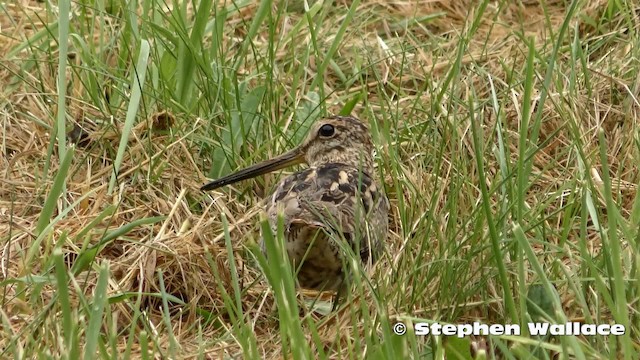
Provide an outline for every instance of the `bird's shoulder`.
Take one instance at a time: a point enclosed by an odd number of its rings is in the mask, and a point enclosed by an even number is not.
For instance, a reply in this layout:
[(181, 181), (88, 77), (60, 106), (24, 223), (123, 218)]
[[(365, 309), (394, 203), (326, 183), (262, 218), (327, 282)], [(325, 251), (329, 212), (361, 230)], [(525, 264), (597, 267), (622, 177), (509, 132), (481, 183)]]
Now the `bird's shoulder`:
[[(300, 206), (305, 207), (306, 202), (331, 207), (355, 206), (359, 203), (363, 205), (366, 214), (375, 206), (388, 206), (385, 195), (370, 175), (353, 167), (338, 163), (329, 163), (319, 166), (311, 167), (291, 175), (282, 180), (272, 196), (271, 203), (275, 206), (279, 203), (288, 202), (295, 197)], [(381, 200), (384, 204), (378, 205)]]

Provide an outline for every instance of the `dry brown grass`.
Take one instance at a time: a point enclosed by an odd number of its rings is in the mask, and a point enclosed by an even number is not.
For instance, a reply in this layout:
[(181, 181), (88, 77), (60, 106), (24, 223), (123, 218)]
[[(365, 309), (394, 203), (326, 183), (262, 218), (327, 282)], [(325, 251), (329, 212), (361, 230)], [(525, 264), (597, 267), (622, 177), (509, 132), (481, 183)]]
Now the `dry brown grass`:
[[(231, 337), (219, 338), (232, 325), (220, 289), (233, 293), (230, 262), (234, 262), (244, 290), (242, 308), (257, 337), (259, 353), (266, 358), (280, 358), (281, 347), (277, 313), (271, 291), (244, 245), (256, 241), (260, 202), (251, 190), (241, 196), (232, 190), (213, 194), (213, 199), (199, 194), (209, 159), (199, 158), (198, 139), (209, 121), (158, 101), (142, 111), (131, 136), (116, 191), (107, 192), (126, 108), (109, 109), (103, 98), (97, 103), (85, 95), (86, 69), (69, 73), (70, 85), (67, 112), (74, 121), (89, 129), (90, 146), (79, 148), (67, 184), (67, 194), (57, 202), (59, 211), (89, 193), (84, 200), (59, 221), (28, 264), (24, 260), (35, 238), (34, 229), (59, 164), (56, 156), (50, 156), (51, 129), (56, 122), (56, 54), (25, 49), (11, 58), (3, 58), (0, 68), (2, 131), (0, 161), (0, 281), (45, 273), (52, 248), (65, 232), (68, 236), (63, 246), (65, 259), (70, 266), (86, 241), (93, 245), (103, 234), (145, 217), (166, 216), (165, 220), (152, 226), (140, 226), (109, 244), (95, 259), (111, 263), (109, 295), (125, 292), (160, 293), (157, 271), (161, 268), (166, 292), (186, 302), (186, 306), (174, 304), (171, 310), (171, 326), (185, 358), (204, 352), (208, 358), (241, 355), (241, 345)], [(379, 138), (384, 163), (400, 160), (397, 170), (384, 169), (393, 209), (392, 229), (389, 240), (389, 257), (378, 267), (377, 276), (389, 289), (388, 314), (455, 314), (459, 320), (504, 320), (501, 287), (485, 276), (494, 263), (488, 261), (488, 242), (483, 253), (477, 254), (468, 238), (486, 239), (487, 231), (468, 219), (481, 202), (478, 176), (484, 176), (490, 188), (499, 180), (500, 160), (487, 148), (486, 174), (477, 173), (468, 107), (456, 100), (476, 99), (481, 106), (487, 146), (496, 145), (492, 129), (501, 121), (512, 164), (517, 164), (523, 93), (521, 81), (528, 50), (523, 38), (532, 40), (540, 53), (549, 53), (568, 6), (565, 1), (520, 1), (499, 6), (490, 2), (462, 57), (460, 75), (442, 99), (438, 97), (460, 45), (460, 36), (468, 34), (476, 2), (457, 1), (363, 1), (358, 8), (355, 26), (348, 29), (334, 61), (347, 77), (360, 76), (349, 89), (331, 66), (325, 73), (323, 85), (329, 110), (336, 112), (351, 93), (368, 92), (367, 102), (357, 104), (354, 113), (366, 118), (382, 112), (396, 112), (376, 118), (381, 127), (393, 117), (402, 133), (393, 139)], [(565, 204), (562, 198), (550, 199), (581, 173), (575, 153), (578, 148), (592, 160), (590, 172), (597, 188), (601, 188), (601, 165), (598, 159), (598, 130), (604, 129), (608, 159), (622, 216), (630, 217), (637, 190), (638, 175), (637, 132), (639, 80), (628, 82), (638, 68), (637, 49), (626, 36), (639, 28), (627, 29), (623, 18), (612, 17), (609, 30), (580, 21), (588, 16), (598, 22), (609, 2), (600, 0), (583, 5), (571, 24), (585, 44), (603, 44), (600, 50), (589, 52), (587, 67), (590, 89), (579, 78), (576, 90), (569, 94), (555, 89), (569, 89), (571, 77), (558, 75), (550, 87), (539, 137), (543, 146), (533, 157), (532, 177), (536, 178), (526, 195), (527, 207), (540, 210), (550, 244), (572, 248), (581, 231), (573, 228), (565, 240), (562, 236)], [(485, 289), (448, 309), (436, 300), (403, 303), (399, 297), (416, 289), (423, 294), (444, 292), (450, 277), (424, 285), (421, 270), (411, 271), (421, 252), (410, 239), (417, 234), (403, 225), (398, 205), (414, 204), (408, 224), (420, 229), (421, 212), (430, 211), (436, 219), (427, 258), (467, 259), (469, 251), (478, 257), (463, 281)], [(20, 0), (2, 4), (0, 53), (7, 54), (51, 21), (41, 2)], [(266, 118), (277, 119), (301, 102), (309, 89), (301, 83), (294, 87), (286, 72), (300, 64), (296, 57), (312, 40), (304, 26), (299, 35), (288, 38), (275, 50), (278, 78), (287, 92), (273, 98), (280, 102), (265, 110)], [(31, 332), (23, 333), (41, 312), (28, 300), (30, 289), (10, 283), (2, 289), (2, 318), (24, 340)], [(318, 332), (327, 349), (353, 342), (356, 334), (365, 335), (347, 310), (321, 322)], [(237, 49), (258, 6), (251, 5), (232, 15), (226, 22), (223, 49)], [(161, 299), (145, 295), (141, 308), (145, 311), (145, 321), (158, 331), (155, 346), (163, 348), (170, 342), (161, 315)], [(320, 30), (319, 48), (328, 48), (350, 2), (338, 1)], [(117, 333), (126, 333), (133, 320), (132, 304), (124, 301), (112, 304), (110, 312), (117, 313)], [(412, 140), (412, 126), (423, 125), (430, 114), (430, 130), (451, 136), (442, 143)], [(585, 319), (572, 291), (564, 284), (557, 286), (568, 318)], [(91, 298), (96, 275), (92, 269), (77, 276), (82, 293)], [(277, 23), (278, 36), (286, 34), (303, 14), (290, 12)], [(414, 191), (393, 186), (400, 174), (420, 192), (434, 196), (416, 203)], [(40, 338), (56, 357), (55, 329), (42, 328)], [(226, 251), (220, 213), (228, 218), (234, 256)], [(115, 210), (82, 238), (77, 235), (112, 204)], [(438, 13), (443, 15), (406, 30), (400, 21)], [(556, 65), (560, 73), (571, 69), (570, 49), (562, 49)], [(197, 309), (204, 309), (219, 317), (199, 330)], [(253, 43), (256, 53), (267, 54), (268, 32), (260, 33)], [(579, 272), (580, 263), (564, 253), (560, 262), (569, 273)], [(264, 185), (246, 186), (261, 195), (280, 178), (273, 174), (265, 178)], [(252, 74), (260, 60), (249, 53), (239, 73)], [(590, 252), (597, 255), (602, 247), (596, 230), (589, 229)], [(305, 70), (307, 85), (315, 78), (319, 60), (313, 57)], [(501, 113), (492, 108), (490, 78), (500, 96)], [(25, 61), (35, 59), (38, 65), (31, 73), (20, 73)], [(173, 131), (157, 116), (167, 110), (176, 120), (167, 122)], [(116, 65), (117, 48), (100, 57)], [(43, 304), (57, 289), (48, 286), (41, 293)], [(441, 241), (453, 237), (460, 241), (460, 247), (445, 246)], [(457, 197), (458, 215), (447, 205), (452, 195)], [(432, 153), (442, 153), (442, 164), (427, 160)], [(392, 265), (411, 273), (400, 280)], [(535, 88), (540, 90), (544, 73), (537, 73)], [(596, 193), (599, 208), (605, 207), (605, 196)], [(491, 198), (494, 210), (500, 207), (501, 197)], [(282, 150), (274, 145), (261, 159)], [(547, 246), (534, 244), (543, 258)], [(294, 117), (290, 112), (284, 115), (287, 127)], [(127, 337), (123, 335), (117, 346), (125, 348)], [(7, 346), (8, 337), (0, 338), (0, 349)], [(359, 297), (354, 302), (373, 300)]]

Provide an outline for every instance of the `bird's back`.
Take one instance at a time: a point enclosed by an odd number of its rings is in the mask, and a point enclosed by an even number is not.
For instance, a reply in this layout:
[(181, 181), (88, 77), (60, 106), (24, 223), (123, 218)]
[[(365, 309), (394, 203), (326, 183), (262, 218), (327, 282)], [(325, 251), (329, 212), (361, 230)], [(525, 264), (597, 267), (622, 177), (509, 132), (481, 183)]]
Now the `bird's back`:
[(343, 278), (343, 252), (335, 241), (346, 240), (347, 245), (359, 255), (365, 265), (375, 262), (383, 249), (388, 230), (388, 222), (387, 217), (389, 206), (387, 198), (368, 174), (350, 166), (338, 163), (327, 163), (298, 172), (287, 177), (279, 185), (267, 205), (267, 211), (272, 230), (276, 231), (279, 212), (283, 216), (287, 251), (291, 261), (295, 266), (299, 266), (298, 279), (301, 287), (326, 290), (339, 288)]

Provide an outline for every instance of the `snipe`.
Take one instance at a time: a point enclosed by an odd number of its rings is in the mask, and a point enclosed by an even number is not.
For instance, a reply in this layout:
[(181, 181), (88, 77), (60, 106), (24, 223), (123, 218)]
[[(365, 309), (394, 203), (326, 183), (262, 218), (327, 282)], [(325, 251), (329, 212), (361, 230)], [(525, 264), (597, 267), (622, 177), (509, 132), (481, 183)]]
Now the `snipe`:
[[(285, 245), (289, 260), (297, 273), (298, 284), (301, 288), (320, 290), (341, 290), (344, 286), (347, 275), (344, 259), (345, 254), (338, 241), (345, 241), (359, 256), (364, 265), (370, 265), (376, 261), (382, 252), (388, 231), (388, 220), (389, 202), (381, 187), (376, 184), (372, 156), (373, 146), (369, 130), (365, 124), (353, 117), (334, 116), (317, 121), (311, 128), (306, 140), (296, 148), (277, 157), (251, 166), (202, 186), (201, 191), (210, 190), (300, 163), (309, 164), (308, 168), (290, 175), (280, 182), (266, 205), (266, 211), (273, 233), (277, 232), (278, 214), (282, 215), (284, 222)], [(263, 239), (262, 250), (266, 250)]]

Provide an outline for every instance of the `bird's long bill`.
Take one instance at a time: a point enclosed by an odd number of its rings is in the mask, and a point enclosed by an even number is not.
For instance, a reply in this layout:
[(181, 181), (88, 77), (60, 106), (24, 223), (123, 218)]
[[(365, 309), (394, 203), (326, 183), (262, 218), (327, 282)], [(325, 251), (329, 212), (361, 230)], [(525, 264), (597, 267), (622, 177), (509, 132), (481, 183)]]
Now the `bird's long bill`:
[(304, 162), (304, 153), (298, 149), (294, 149), (288, 152), (269, 160), (264, 161), (248, 167), (226, 176), (206, 184), (200, 188), (203, 191), (213, 190), (239, 181), (255, 177), (271, 172)]

